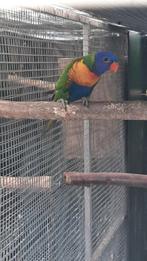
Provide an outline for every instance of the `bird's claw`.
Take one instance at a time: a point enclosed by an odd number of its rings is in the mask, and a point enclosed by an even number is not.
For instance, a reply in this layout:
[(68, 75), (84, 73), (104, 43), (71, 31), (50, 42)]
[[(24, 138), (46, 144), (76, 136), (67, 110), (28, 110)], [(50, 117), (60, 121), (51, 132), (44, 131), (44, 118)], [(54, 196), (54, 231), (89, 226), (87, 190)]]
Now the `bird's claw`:
[(88, 109), (89, 105), (89, 101), (86, 97), (82, 97), (82, 103), (84, 107), (85, 105)]
[(67, 110), (68, 101), (63, 99), (59, 99), (58, 102), (60, 102), (65, 110), (66, 112)]

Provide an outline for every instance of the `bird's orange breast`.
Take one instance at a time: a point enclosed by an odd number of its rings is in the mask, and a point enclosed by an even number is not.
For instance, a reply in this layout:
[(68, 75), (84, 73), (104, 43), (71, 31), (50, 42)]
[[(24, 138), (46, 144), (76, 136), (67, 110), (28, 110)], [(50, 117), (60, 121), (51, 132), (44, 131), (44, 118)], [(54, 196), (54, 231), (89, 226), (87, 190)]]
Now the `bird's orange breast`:
[(84, 64), (82, 58), (80, 61), (76, 61), (73, 65), (71, 69), (70, 69), (68, 74), (69, 80), (74, 82), (82, 86), (92, 87), (92, 86), (96, 84), (100, 77), (99, 77), (88, 69), (88, 67)]

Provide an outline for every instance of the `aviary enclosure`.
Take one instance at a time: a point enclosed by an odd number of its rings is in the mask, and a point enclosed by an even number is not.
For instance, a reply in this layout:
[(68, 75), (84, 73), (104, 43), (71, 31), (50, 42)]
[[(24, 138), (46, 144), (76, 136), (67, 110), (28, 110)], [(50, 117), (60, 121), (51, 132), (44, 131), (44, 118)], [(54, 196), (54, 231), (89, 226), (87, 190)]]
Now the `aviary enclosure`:
[[(54, 89), (55, 83), (68, 60), (92, 52), (100, 50), (111, 50), (118, 55), (120, 62), (120, 71), (114, 75), (106, 74), (95, 89), (91, 99), (91, 103), (100, 102), (124, 102), (126, 90), (126, 68), (128, 53), (128, 33), (125, 28), (100, 21), (74, 10), (50, 6), (46, 8), (28, 8), (0, 9), (0, 90), (1, 100), (9, 100), (9, 114), (4, 115), (1, 108), (0, 131), (0, 151), (1, 163), (0, 186), (0, 229), (1, 233), (0, 256), (1, 261), (119, 261), (128, 261), (128, 189), (124, 186), (105, 185), (79, 186), (69, 186), (64, 183), (63, 172), (93, 172), (126, 172), (126, 125), (123, 120), (107, 119), (89, 119), (65, 120), (59, 119), (54, 127), (48, 127), (48, 120), (28, 117), (15, 116), (19, 113), (23, 114), (27, 108), (27, 102), (45, 102), (50, 103), (50, 90)], [(11, 105), (11, 101), (22, 102), (24, 110), (18, 111)]]

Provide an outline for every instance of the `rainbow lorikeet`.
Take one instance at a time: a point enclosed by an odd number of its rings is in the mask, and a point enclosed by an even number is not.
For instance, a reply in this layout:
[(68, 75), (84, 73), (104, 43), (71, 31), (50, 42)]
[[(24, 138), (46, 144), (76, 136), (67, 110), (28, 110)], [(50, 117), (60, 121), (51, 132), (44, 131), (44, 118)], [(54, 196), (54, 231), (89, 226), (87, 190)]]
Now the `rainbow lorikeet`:
[(89, 54), (85, 56), (72, 60), (72, 62), (67, 65), (56, 83), (55, 91), (53, 99), (55, 101), (61, 100), (66, 101), (69, 103), (85, 98), (89, 97), (98, 81), (100, 80), (102, 74), (103, 74), (108, 71), (115, 72), (118, 70), (119, 65), (117, 56), (115, 55), (110, 51), (100, 51), (102, 52), (97, 52), (93, 54)]

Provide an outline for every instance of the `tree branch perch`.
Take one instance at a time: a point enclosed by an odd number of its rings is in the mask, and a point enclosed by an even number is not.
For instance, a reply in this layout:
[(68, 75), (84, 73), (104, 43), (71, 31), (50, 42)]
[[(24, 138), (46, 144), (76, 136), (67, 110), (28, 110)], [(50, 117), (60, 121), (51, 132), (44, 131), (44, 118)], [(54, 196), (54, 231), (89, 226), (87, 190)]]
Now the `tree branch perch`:
[(65, 172), (64, 175), (64, 180), (67, 185), (89, 185), (91, 184), (96, 185), (103, 184), (108, 185), (106, 184), (113, 185), (124, 185), (132, 187), (140, 187), (147, 188), (147, 175), (138, 174), (126, 173), (107, 172), (91, 173), (70, 172), (69, 172)]
[(30, 119), (47, 120), (51, 119), (56, 120), (54, 119), (61, 120), (81, 120), (86, 119), (97, 120), (101, 119), (108, 120), (147, 120), (147, 101), (134, 101), (112, 102), (90, 102), (90, 107), (88, 108), (84, 107), (81, 103), (77, 103), (67, 106), (67, 111), (65, 111), (61, 103), (55, 102), (16, 102), (12, 101), (0, 100), (0, 118), (21, 119)]

